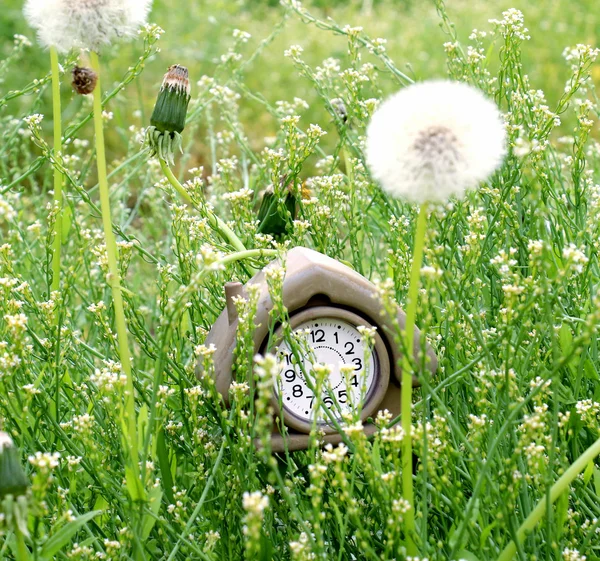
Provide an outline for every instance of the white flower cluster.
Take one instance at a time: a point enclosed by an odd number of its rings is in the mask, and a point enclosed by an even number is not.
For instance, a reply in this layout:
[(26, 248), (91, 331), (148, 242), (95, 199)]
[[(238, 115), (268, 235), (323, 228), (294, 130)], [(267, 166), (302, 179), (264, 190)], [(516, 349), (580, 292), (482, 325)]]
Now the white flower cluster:
[(572, 268), (576, 274), (581, 274), (583, 271), (585, 266), (589, 261), (588, 257), (587, 257), (582, 249), (576, 246), (572, 242), (568, 247), (563, 248), (562, 256)]
[(264, 496), (260, 491), (256, 491), (251, 493), (244, 492), (243, 497), (243, 507), (246, 512), (258, 514), (263, 512), (268, 506), (269, 502), (268, 496)]
[(28, 461), (36, 468), (42, 473), (46, 474), (59, 466), (60, 455), (58, 452), (52, 453), (44, 453), (37, 451), (34, 456), (29, 456)]
[(478, 90), (466, 84), (448, 81), (431, 81), (410, 86), (400, 91), (384, 102), (375, 112), (367, 131), (366, 151), (367, 159), (372, 175), (391, 196), (404, 198), (412, 202), (444, 201), (453, 195), (462, 196), (467, 189), (475, 187), (499, 167), (505, 154), (505, 129), (499, 109)]
[(586, 561), (587, 557), (579, 552), (578, 550), (566, 548), (563, 552), (563, 561)]
[(153, 0), (27, 0), (24, 9), (25, 16), (29, 23), (37, 32), (40, 43), (45, 47), (55, 46), (60, 52), (66, 52), (73, 48), (84, 48), (96, 51), (118, 38), (131, 36), (145, 23)]

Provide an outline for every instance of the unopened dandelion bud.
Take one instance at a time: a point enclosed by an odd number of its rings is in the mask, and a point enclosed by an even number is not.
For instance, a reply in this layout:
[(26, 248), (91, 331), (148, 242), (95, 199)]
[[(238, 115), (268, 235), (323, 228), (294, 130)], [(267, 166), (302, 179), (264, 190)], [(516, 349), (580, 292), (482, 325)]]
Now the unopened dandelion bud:
[(75, 66), (72, 72), (72, 87), (78, 94), (83, 95), (91, 94), (95, 88), (98, 80), (98, 76), (96, 72), (90, 68)]
[(8, 434), (4, 432), (0, 432), (0, 500), (9, 495), (17, 497), (25, 494), (29, 485), (28, 480), (24, 472), (20, 462), (18, 452), (12, 440)]
[(175, 150), (181, 150), (181, 133), (184, 129), (190, 97), (190, 87), (187, 67), (179, 65), (173, 65), (168, 70), (163, 80), (151, 118), (151, 124), (146, 133), (146, 142), (154, 155), (156, 154), (161, 158), (173, 164)]

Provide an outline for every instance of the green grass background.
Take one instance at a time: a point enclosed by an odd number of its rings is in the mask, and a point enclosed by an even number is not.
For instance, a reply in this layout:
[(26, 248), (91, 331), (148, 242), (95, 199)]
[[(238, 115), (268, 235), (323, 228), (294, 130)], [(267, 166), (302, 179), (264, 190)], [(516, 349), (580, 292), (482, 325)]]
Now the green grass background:
[[(123, 127), (131, 125), (130, 111), (142, 109), (141, 126), (146, 126), (164, 72), (169, 65), (179, 63), (189, 67), (192, 87), (203, 74), (212, 75), (220, 57), (232, 43), (232, 31), (237, 28), (251, 33), (252, 37), (243, 52), (249, 54), (281, 21), (283, 10), (275, 0), (228, 1), (224, 0), (174, 1), (155, 0), (150, 19), (167, 31), (161, 41), (161, 52), (150, 61), (141, 78), (120, 96), (119, 103), (113, 103), (116, 124)], [(519, 0), (484, 1), (450, 0), (445, 4), (451, 20), (455, 23), (460, 38), (464, 43), (473, 29), (490, 31), (489, 18), (499, 18), (504, 9), (514, 6), (523, 12), (532, 39), (525, 44), (523, 60), (534, 88), (544, 90), (551, 108), (558, 101), (569, 72), (562, 56), (564, 47), (582, 43), (594, 45), (600, 33), (600, 11), (593, 0)], [(398, 67), (416, 80), (446, 76), (446, 64), (443, 43), (449, 39), (440, 28), (440, 19), (431, 0), (421, 2), (392, 0), (368, 1), (309, 0), (305, 5), (321, 18), (331, 17), (340, 25), (362, 26), (371, 37), (386, 37), (388, 52)], [(291, 61), (282, 57), (283, 52), (290, 44), (300, 44), (304, 49), (303, 58), (313, 67), (328, 57), (345, 57), (347, 40), (302, 24), (292, 17), (259, 58), (245, 70), (244, 83), (252, 90), (261, 93), (270, 103), (300, 97), (312, 104), (307, 116), (314, 122), (322, 121), (324, 114), (312, 108), (317, 94), (311, 84), (298, 77)], [(241, 99), (241, 116), (254, 147), (260, 149), (264, 138), (275, 134), (277, 126), (262, 106), (245, 99)], [(3, 0), (0, 16), (0, 48), (9, 53), (12, 35), (19, 32), (33, 39), (34, 34), (21, 16), (22, 0)], [(140, 44), (136, 42), (119, 46), (104, 53), (104, 90), (117, 81), (139, 54)], [(4, 90), (17, 89), (48, 71), (48, 56), (40, 46), (33, 45), (27, 66), (13, 74), (0, 86)], [(66, 119), (82, 101), (63, 87), (65, 114)], [(114, 154), (121, 150), (117, 130), (113, 129), (109, 139), (110, 151)], [(205, 148), (200, 142), (192, 151), (194, 165), (204, 161)], [(600, 81), (600, 67), (594, 67), (594, 82)], [(45, 114), (49, 113), (50, 96), (48, 91)], [(391, 91), (397, 86), (391, 80), (388, 85)]]

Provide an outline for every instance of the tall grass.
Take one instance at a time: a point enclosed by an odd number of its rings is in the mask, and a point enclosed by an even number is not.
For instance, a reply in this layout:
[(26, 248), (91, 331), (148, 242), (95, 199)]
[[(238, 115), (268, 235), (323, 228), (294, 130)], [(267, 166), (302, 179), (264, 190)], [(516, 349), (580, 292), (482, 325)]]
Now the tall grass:
[[(366, 171), (362, 147), (363, 132), (379, 99), (413, 79), (444, 73), (482, 88), (506, 113), (511, 153), (499, 174), (463, 201), (431, 209), (416, 320), (435, 348), (441, 365), (434, 377), (422, 375), (413, 403), (415, 518), (418, 559), (599, 559), (600, 471), (590, 453), (579, 459), (599, 437), (600, 387), (597, 328), (599, 324), (600, 145), (594, 136), (598, 109), (593, 89), (597, 51), (583, 45), (589, 25), (577, 9), (554, 14), (527, 4), (534, 17), (527, 32), (519, 11), (491, 13), (489, 7), (458, 5), (456, 10), (481, 31), (455, 30), (443, 3), (434, 11), (416, 4), (405, 13), (420, 24), (398, 23), (390, 4), (381, 3), (369, 17), (360, 5), (340, 8), (335, 21), (299, 7), (257, 8), (264, 21), (253, 21), (253, 9), (221, 11), (217, 1), (201, 10), (192, 2), (186, 18), (159, 5), (152, 17), (167, 31), (159, 62), (160, 29), (150, 25), (133, 45), (106, 58), (107, 77), (101, 92), (109, 149), (107, 178), (131, 354), (138, 456), (133, 489), (122, 419), (132, 391), (120, 364), (111, 299), (92, 138), (92, 100), (70, 98), (63, 86), (63, 152), (51, 149), (51, 76), (22, 39), (5, 47), (13, 54), (0, 67), (5, 84), (0, 86), (0, 429), (11, 433), (30, 475), (28, 533), (15, 536), (6, 517), (0, 520), (0, 557), (43, 559), (188, 559), (404, 560), (406, 503), (402, 495), (401, 433), (386, 415), (376, 419), (381, 430), (367, 439), (355, 420), (345, 425), (345, 447), (324, 450), (316, 443), (304, 452), (274, 456), (267, 453), (271, 423), (268, 410), (273, 362), (253, 359), (255, 294), (239, 304), (240, 328), (231, 408), (225, 408), (211, 381), (212, 349), (203, 345), (208, 331), (225, 304), (222, 287), (227, 280), (247, 281), (253, 268), (262, 267), (287, 246), (305, 245), (344, 261), (378, 283), (384, 301), (406, 303), (416, 219), (415, 209), (385, 197)], [(179, 166), (170, 177), (140, 144), (160, 74), (174, 61), (189, 66), (196, 79)], [(262, 192), (270, 184), (283, 198), (287, 184), (302, 199), (293, 230), (280, 243), (258, 232), (256, 216)], [(56, 213), (50, 193), (55, 170), (65, 181), (60, 299), (52, 300), (52, 265)], [(224, 220), (248, 251), (235, 253), (215, 228), (214, 214)], [(221, 38), (218, 52), (191, 33), (194, 19)], [(280, 279), (274, 272), (269, 280), (280, 312)], [(63, 84), (75, 60), (62, 57)], [(554, 28), (562, 22), (570, 32), (568, 44)], [(349, 118), (341, 119), (334, 99), (342, 99)], [(404, 33), (418, 44), (407, 47), (398, 37)], [(202, 362), (206, 376), (196, 379), (196, 362)], [(389, 44), (377, 39), (379, 30), (388, 31)], [(547, 68), (560, 68), (551, 78), (541, 78)], [(232, 31), (244, 27), (253, 37)], [(430, 58), (420, 63), (419, 48)]]

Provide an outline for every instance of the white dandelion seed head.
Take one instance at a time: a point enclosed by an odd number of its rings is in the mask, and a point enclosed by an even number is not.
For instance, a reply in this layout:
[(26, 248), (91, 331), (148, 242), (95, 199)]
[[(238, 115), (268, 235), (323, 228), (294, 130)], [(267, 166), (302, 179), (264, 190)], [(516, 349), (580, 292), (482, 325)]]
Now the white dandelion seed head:
[(46, 47), (55, 46), (60, 52), (66, 52), (73, 48), (84, 48), (97, 51), (102, 47), (109, 44), (116, 39), (133, 35), (141, 25), (146, 23), (152, 0), (25, 0), (24, 13), (29, 23), (37, 32), (40, 43)]
[(367, 161), (372, 174), (386, 192), (395, 197), (401, 197), (416, 203), (443, 201), (454, 195), (459, 197), (485, 179), (501, 165), (505, 152), (505, 130), (501, 114), (496, 105), (475, 88), (463, 83), (439, 80), (415, 84), (403, 89), (382, 103), (373, 116), (367, 130), (366, 151)]

